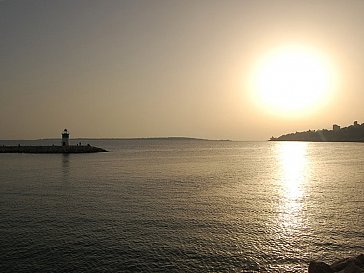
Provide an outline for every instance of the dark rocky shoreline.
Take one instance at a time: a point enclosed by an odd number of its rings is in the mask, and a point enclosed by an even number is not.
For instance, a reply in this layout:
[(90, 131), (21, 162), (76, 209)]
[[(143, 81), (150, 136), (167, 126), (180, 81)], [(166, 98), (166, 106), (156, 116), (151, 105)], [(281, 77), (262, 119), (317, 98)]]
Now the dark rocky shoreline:
[(24, 146), (19, 145), (17, 146), (0, 146), (0, 153), (32, 153), (36, 154), (45, 153), (51, 154), (62, 153), (70, 154), (68, 153), (88, 153), (107, 152), (107, 150), (100, 148), (88, 145), (82, 145), (84, 146), (79, 145), (65, 146)]
[(343, 273), (363, 273), (364, 271), (364, 254), (357, 255), (359, 256), (344, 259), (337, 261), (330, 265), (320, 261), (314, 261), (310, 262), (308, 269), (308, 273), (336, 273), (334, 272)]

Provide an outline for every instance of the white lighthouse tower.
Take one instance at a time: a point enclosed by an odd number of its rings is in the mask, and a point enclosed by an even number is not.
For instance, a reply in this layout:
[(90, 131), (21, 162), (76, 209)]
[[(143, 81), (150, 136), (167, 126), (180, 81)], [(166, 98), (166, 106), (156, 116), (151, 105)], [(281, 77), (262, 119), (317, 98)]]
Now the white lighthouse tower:
[(63, 133), (62, 134), (62, 146), (69, 146), (69, 133), (67, 129), (64, 129)]

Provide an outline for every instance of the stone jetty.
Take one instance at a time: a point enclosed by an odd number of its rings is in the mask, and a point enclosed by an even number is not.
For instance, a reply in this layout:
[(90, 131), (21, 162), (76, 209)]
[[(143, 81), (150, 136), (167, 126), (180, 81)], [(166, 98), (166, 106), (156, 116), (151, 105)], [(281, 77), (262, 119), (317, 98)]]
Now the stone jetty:
[(0, 146), (0, 153), (32, 153), (36, 154), (45, 153), (52, 154), (61, 153), (65, 154), (76, 153), (88, 153), (107, 152), (107, 150), (89, 145), (79, 145), (73, 146), (75, 145), (63, 146), (23, 146), (19, 145), (17, 146)]
[(354, 257), (348, 258), (341, 260), (337, 261), (330, 265), (320, 261), (314, 261), (310, 262), (308, 270), (308, 273), (334, 273), (338, 272), (339, 273), (363, 273), (364, 271), (364, 254)]
[(61, 142), (61, 146), (51, 145), (53, 146), (23, 146), (19, 144), (16, 146), (0, 146), (0, 153), (29, 153), (39, 154), (41, 153), (54, 154), (63, 153), (61, 154), (80, 153), (89, 153), (108, 152), (104, 149), (100, 148), (89, 145), (89, 144), (85, 145), (81, 145), (81, 143), (74, 145), (70, 145), (70, 135), (68, 130), (64, 129), (61, 135), (62, 137)]

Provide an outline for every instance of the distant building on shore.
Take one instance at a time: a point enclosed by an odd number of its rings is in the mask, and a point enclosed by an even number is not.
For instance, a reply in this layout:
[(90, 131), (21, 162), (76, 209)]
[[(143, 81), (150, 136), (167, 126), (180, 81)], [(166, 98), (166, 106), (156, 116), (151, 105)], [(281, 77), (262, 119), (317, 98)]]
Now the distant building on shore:
[(69, 146), (69, 133), (67, 129), (64, 129), (63, 133), (62, 131), (62, 146)]
[(333, 131), (339, 131), (340, 130), (340, 126), (336, 124), (334, 124), (333, 127)]

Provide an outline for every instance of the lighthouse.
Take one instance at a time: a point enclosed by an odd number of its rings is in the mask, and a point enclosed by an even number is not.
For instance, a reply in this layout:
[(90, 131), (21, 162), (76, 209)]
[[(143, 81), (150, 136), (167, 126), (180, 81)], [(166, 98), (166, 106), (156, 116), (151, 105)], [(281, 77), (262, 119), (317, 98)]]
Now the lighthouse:
[(64, 129), (63, 133), (62, 134), (62, 146), (69, 146), (69, 133), (67, 129)]

